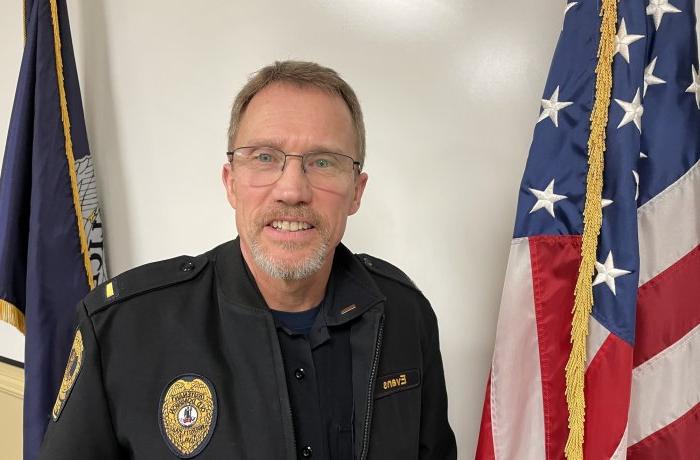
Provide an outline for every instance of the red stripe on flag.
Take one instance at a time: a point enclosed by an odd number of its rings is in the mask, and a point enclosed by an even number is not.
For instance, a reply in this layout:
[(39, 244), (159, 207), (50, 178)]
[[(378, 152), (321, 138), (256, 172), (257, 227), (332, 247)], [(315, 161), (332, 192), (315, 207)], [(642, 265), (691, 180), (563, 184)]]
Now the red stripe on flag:
[(664, 459), (683, 460), (698, 460), (698, 438), (700, 434), (700, 404), (696, 404), (693, 408), (672, 423), (628, 448), (627, 455), (628, 460), (660, 460)]
[(632, 360), (633, 350), (629, 343), (610, 333), (586, 370), (585, 385), (586, 411), (585, 425), (584, 458), (589, 459), (607, 459), (611, 457), (618, 446), (626, 428), (630, 396)]
[(491, 419), (491, 376), (489, 375), (488, 383), (487, 383), (482, 416), (481, 421), (481, 425), (475, 457), (475, 459), (482, 460), (491, 460), (495, 459)]
[(700, 301), (700, 244), (676, 263), (639, 288), (634, 363), (635, 367), (646, 361), (677, 341), (700, 323), (700, 309), (698, 305)]
[(570, 337), (574, 292), (580, 261), (580, 252), (581, 240), (580, 236), (536, 236), (529, 239), (531, 256), (533, 285), (540, 359), (545, 426), (545, 450), (547, 459), (560, 459), (564, 457), (564, 448), (568, 433), (568, 411), (565, 396), (565, 367), (571, 349)]

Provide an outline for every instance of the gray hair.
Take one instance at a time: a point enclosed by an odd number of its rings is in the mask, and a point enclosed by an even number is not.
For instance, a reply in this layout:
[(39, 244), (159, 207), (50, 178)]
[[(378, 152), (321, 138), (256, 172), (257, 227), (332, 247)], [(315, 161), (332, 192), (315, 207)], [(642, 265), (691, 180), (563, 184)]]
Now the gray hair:
[(312, 86), (341, 97), (349, 108), (356, 134), (356, 143), (360, 168), (364, 165), (366, 145), (364, 121), (360, 105), (355, 93), (348, 83), (340, 77), (336, 71), (312, 62), (286, 60), (288, 61), (278, 61), (255, 72), (237, 95), (232, 107), (228, 132), (228, 149), (234, 148), (233, 142), (237, 133), (243, 115), (252, 98), (265, 87), (276, 82), (285, 82), (292, 83), (302, 86)]

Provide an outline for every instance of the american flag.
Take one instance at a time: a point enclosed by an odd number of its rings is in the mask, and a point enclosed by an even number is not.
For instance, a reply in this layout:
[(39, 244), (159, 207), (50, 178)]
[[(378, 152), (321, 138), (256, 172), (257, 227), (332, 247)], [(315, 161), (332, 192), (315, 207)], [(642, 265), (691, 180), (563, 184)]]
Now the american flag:
[[(592, 283), (594, 300), (586, 346), (584, 459), (700, 459), (700, 78), (698, 62), (694, 0), (623, 0), (618, 3), (612, 95), (609, 111), (603, 182), (603, 219)], [(570, 339), (574, 291), (580, 262), (591, 112), (594, 102), (600, 22), (599, 0), (583, 0), (566, 4), (564, 25), (553, 59), (520, 190), (516, 221), (503, 291), (490, 376), (487, 387), (476, 459), (562, 459), (568, 434), (565, 369), (571, 348)]]

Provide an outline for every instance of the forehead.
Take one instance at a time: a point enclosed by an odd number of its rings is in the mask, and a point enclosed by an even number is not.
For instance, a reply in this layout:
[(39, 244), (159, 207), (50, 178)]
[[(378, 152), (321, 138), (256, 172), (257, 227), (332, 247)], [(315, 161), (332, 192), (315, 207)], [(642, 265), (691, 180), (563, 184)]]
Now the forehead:
[(301, 86), (291, 83), (273, 83), (260, 91), (252, 98), (242, 116), (236, 138), (236, 146), (247, 145), (264, 141), (274, 141), (275, 146), (287, 149), (302, 149), (323, 146), (341, 153), (352, 154), (355, 149), (355, 135), (350, 110), (341, 97), (313, 86)]

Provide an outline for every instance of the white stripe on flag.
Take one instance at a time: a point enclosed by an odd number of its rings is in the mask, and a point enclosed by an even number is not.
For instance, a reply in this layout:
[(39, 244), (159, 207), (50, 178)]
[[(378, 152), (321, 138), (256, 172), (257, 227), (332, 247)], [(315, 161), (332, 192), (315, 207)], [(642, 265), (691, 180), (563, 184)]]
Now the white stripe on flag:
[(625, 460), (626, 458), (627, 449), (628, 427), (626, 427), (622, 437), (618, 446), (615, 451), (611, 457), (611, 460)]
[(632, 375), (631, 404), (629, 418), (629, 429), (628, 446), (633, 445), (646, 437), (670, 424), (700, 402), (700, 324), (682, 338), (659, 354), (635, 368)]
[(638, 209), (639, 246), (640, 250), (640, 272), (639, 285), (642, 285), (678, 261), (700, 243), (700, 160), (679, 179)]
[(586, 367), (588, 367), (603, 344), (610, 334), (609, 330), (602, 325), (591, 315), (589, 318), (589, 334), (586, 343)]
[(533, 458), (545, 459), (544, 415), (540, 366), (529, 243), (527, 237), (512, 240), (500, 309), (491, 376), (491, 412), (495, 459)]

